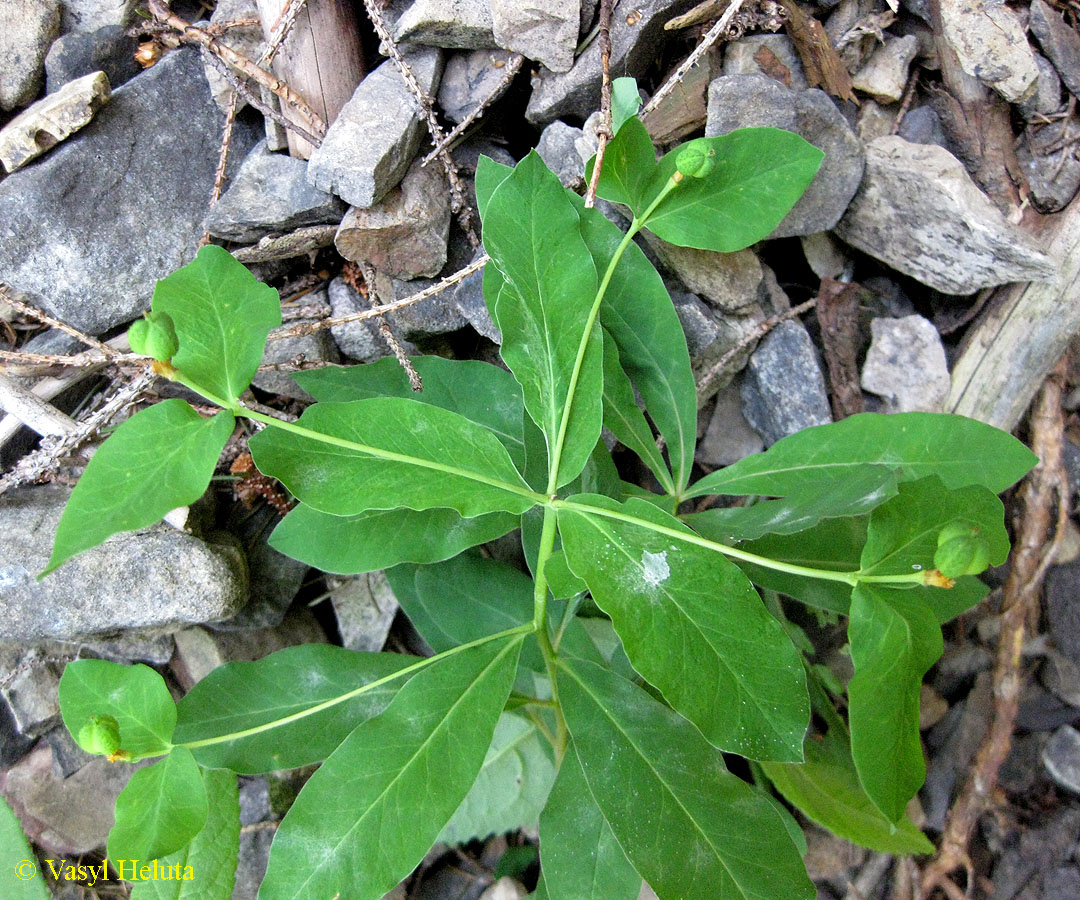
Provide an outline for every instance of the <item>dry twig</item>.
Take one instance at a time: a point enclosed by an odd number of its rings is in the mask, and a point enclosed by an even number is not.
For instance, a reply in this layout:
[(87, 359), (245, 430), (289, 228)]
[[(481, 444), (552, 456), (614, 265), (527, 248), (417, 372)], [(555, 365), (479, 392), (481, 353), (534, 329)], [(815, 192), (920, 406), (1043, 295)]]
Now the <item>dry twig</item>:
[(612, 91), (610, 74), (611, 38), (610, 28), (613, 0), (600, 0), (599, 36), (602, 71), (600, 121), (596, 130), (598, 142), (592, 173), (585, 195), (584, 202), (586, 208), (592, 208), (595, 204), (596, 193), (607, 145), (613, 137), (612, 111), (611, 107)]
[(385, 310), (379, 301), (375, 270), (369, 263), (360, 263), (360, 268), (366, 290), (361, 290), (361, 285), (356, 277), (359, 273), (353, 265), (346, 265), (344, 279), (362, 296), (366, 296), (378, 318), (378, 327), (382, 337), (406, 373), (412, 390), (417, 393), (423, 390), (422, 382), (419, 374), (385, 318)]
[(0, 283), (0, 301), (7, 304), (17, 311), (49, 326), (57, 329), (75, 338), (84, 344), (100, 351), (105, 357), (110, 358), (116, 355), (116, 350), (94, 337), (84, 333), (15, 297), (8, 285)]
[[(1000, 769), (1009, 752), (1023, 682), (1020, 666), (1026, 624), (1038, 603), (1043, 578), (1065, 536), (1069, 494), (1062, 453), (1064, 426), (1062, 404), (1065, 363), (1064, 358), (1042, 387), (1031, 416), (1032, 448), (1041, 461), (1026, 479), (1019, 492), (1022, 514), (1018, 538), (1010, 557), (1011, 567), (1002, 595), (1001, 629), (993, 677), (993, 717), (970, 773), (949, 814), (938, 854), (923, 872), (920, 898), (926, 900), (940, 887), (949, 897), (966, 896), (949, 876), (957, 868), (967, 870), (967, 895), (974, 887), (974, 869), (967, 848), (979, 816), (990, 808)], [(1057, 511), (1053, 540), (1046, 546), (1055, 503)]]
[(285, 234), (263, 236), (256, 244), (235, 249), (231, 254), (239, 261), (246, 264), (251, 264), (301, 256), (333, 244), (338, 225), (316, 225), (302, 227)]

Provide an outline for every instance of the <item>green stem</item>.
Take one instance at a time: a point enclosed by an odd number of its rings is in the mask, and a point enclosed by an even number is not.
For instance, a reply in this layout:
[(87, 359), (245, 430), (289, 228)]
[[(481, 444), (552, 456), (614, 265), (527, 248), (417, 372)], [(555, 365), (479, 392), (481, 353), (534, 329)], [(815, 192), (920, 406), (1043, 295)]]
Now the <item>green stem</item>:
[(431, 657), (420, 660), (395, 672), (333, 698), (324, 701), (285, 717), (244, 730), (175, 745), (193, 749), (237, 740), (265, 732), (300, 720), (333, 707), (381, 686), (403, 676), (410, 675), (436, 662), (466, 650), (497, 640), (516, 635), (525, 635), (532, 631), (531, 623), (477, 639), (455, 647)]
[(533, 629), (545, 661), (545, 666), (549, 676), (556, 716), (557, 728), (554, 745), (557, 761), (561, 760), (568, 742), (568, 732), (559, 702), (557, 679), (557, 656), (549, 637), (546, 622), (548, 591), (545, 565), (553, 552), (556, 533), (556, 514), (552, 505), (545, 505), (544, 515), (537, 559), (534, 588), (534, 612)]

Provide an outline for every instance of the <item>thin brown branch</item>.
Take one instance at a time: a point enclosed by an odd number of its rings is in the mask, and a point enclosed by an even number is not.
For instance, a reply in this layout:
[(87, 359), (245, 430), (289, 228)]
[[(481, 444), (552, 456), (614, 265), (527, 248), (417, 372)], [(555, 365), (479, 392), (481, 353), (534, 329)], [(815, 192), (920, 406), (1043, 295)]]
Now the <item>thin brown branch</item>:
[[(924, 871), (920, 895), (925, 900), (940, 888), (952, 898), (955, 887), (948, 876), (959, 867), (967, 871), (967, 894), (972, 892), (974, 876), (968, 846), (979, 816), (991, 808), (1000, 768), (1009, 753), (1023, 681), (1020, 665), (1026, 625), (1037, 609), (1043, 578), (1065, 536), (1069, 496), (1062, 455), (1064, 421), (1062, 403), (1065, 366), (1064, 358), (1042, 387), (1031, 415), (1032, 448), (1041, 461), (1025, 480), (1019, 493), (1022, 515), (1018, 537), (1010, 558), (1010, 570), (1002, 595), (1001, 629), (993, 677), (993, 717), (970, 773), (949, 814), (938, 853)], [(1055, 504), (1057, 512), (1053, 539), (1047, 547), (1047, 536), (1051, 529)]]
[(282, 9), (276, 21), (272, 24), (270, 37), (262, 51), (256, 65), (268, 67), (272, 62), (291, 31), (299, 14), (305, 5), (306, 0), (292, 0)]
[(919, 77), (919, 70), (916, 66), (912, 72), (890, 130), (890, 135), (896, 135), (899, 131), (904, 117), (910, 108), (914, 99)]
[(592, 208), (595, 204), (596, 193), (608, 142), (613, 138), (613, 128), (611, 102), (612, 90), (610, 74), (611, 40), (610, 28), (613, 4), (612, 0), (601, 0), (600, 7), (599, 36), (602, 71), (600, 121), (597, 131), (598, 143), (593, 168), (584, 201), (586, 208)]
[(107, 359), (116, 356), (116, 350), (94, 337), (86, 334), (59, 320), (16, 297), (8, 285), (0, 282), (0, 301), (7, 304), (17, 311), (36, 320), (59, 330), (75, 338), (84, 344), (99, 350)]
[(421, 377), (391, 328), (385, 317), (385, 310), (379, 301), (376, 283), (376, 274), (374, 268), (368, 263), (359, 264), (367, 287), (367, 297), (378, 318), (378, 327), (382, 337), (406, 373), (411, 387), (414, 392), (419, 392), (423, 389)]
[[(230, 90), (220, 145), (218, 162), (208, 204), (211, 208), (215, 205), (222, 195), (229, 155), (232, 134), (238, 107), (238, 94), (236, 90)], [(210, 232), (205, 228), (199, 245), (205, 245), (210, 243)]]
[(233, 250), (232, 255), (239, 261), (246, 264), (258, 263), (300, 256), (333, 244), (338, 225), (316, 225), (302, 227), (285, 234), (269, 235), (262, 238), (255, 244)]

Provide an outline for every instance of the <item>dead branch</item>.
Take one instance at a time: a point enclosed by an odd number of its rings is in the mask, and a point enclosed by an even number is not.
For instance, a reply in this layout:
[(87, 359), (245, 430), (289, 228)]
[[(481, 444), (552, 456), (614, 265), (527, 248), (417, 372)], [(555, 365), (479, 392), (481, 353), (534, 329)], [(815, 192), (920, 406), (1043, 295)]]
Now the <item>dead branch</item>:
[(368, 263), (361, 263), (358, 267), (354, 264), (347, 264), (344, 279), (359, 295), (364, 296), (356, 277), (358, 268), (362, 273), (363, 281), (366, 286), (366, 296), (378, 318), (378, 327), (382, 337), (406, 373), (412, 390), (419, 393), (423, 388), (421, 378), (390, 326), (385, 317), (385, 310), (379, 299), (375, 268)]
[[(230, 149), (231, 139), (238, 107), (238, 94), (235, 89), (229, 91), (228, 104), (222, 130), (222, 137), (219, 152), (219, 157), (214, 180), (209, 199), (208, 206), (212, 208), (221, 197), (223, 190)], [(210, 244), (210, 232), (205, 228), (199, 246)], [(214, 58), (208, 53), (207, 58)]]
[(57, 329), (75, 338), (87, 346), (97, 349), (107, 358), (116, 355), (116, 350), (92, 336), (88, 335), (57, 319), (16, 297), (8, 285), (0, 282), (0, 301), (7, 304), (17, 311), (49, 326)]
[[(938, 854), (923, 872), (920, 898), (926, 900), (940, 887), (950, 896), (959, 891), (948, 876), (962, 866), (967, 872), (969, 893), (974, 880), (973, 867), (967, 849), (979, 815), (990, 809), (1000, 767), (1008, 756), (1023, 682), (1020, 666), (1026, 623), (1037, 608), (1043, 578), (1066, 534), (1069, 493), (1062, 457), (1064, 426), (1062, 403), (1065, 366), (1064, 357), (1043, 385), (1031, 415), (1032, 448), (1041, 461), (1025, 480), (1019, 492), (1022, 514), (1018, 538), (1011, 555), (1011, 568), (1002, 595), (1001, 629), (993, 678), (993, 718), (968, 778), (950, 811)], [(1057, 511), (1053, 540), (1047, 545), (1055, 503)]]
[(592, 208), (595, 204), (596, 193), (607, 145), (614, 136), (613, 131), (611, 101), (612, 90), (610, 74), (612, 0), (600, 0), (599, 36), (602, 71), (600, 121), (596, 130), (598, 142), (593, 168), (584, 199), (585, 208)]
[(77, 427), (73, 419), (54, 407), (15, 379), (0, 374), (0, 409), (11, 415), (40, 435), (45, 436), (59, 436), (67, 434)]

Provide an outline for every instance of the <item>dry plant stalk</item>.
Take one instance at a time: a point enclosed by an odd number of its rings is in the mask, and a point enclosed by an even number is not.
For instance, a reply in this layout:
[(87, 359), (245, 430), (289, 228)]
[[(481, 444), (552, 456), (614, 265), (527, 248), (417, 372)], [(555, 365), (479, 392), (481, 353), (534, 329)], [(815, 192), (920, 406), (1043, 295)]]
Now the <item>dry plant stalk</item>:
[(57, 329), (77, 339), (82, 343), (99, 351), (108, 359), (117, 356), (116, 350), (94, 337), (86, 334), (61, 321), (14, 296), (10, 287), (4, 283), (0, 283), (0, 302), (7, 304), (17, 311), (44, 324)]
[[(1022, 514), (1019, 537), (1012, 551), (1010, 572), (1003, 590), (1000, 636), (993, 675), (993, 717), (969, 775), (948, 816), (938, 854), (923, 871), (920, 898), (927, 900), (939, 888), (952, 898), (966, 895), (948, 876), (959, 867), (966, 870), (969, 895), (974, 882), (974, 871), (967, 847), (979, 816), (991, 808), (1000, 768), (1008, 755), (1023, 683), (1020, 666), (1026, 623), (1037, 609), (1044, 576), (1066, 534), (1069, 492), (1062, 454), (1064, 419), (1062, 406), (1065, 363), (1064, 357), (1043, 385), (1031, 415), (1032, 448), (1041, 460), (1027, 477), (1019, 492)], [(1054, 523), (1054, 538), (1047, 547), (1047, 536)], [(1057, 504), (1056, 524), (1052, 513)]]
[(610, 72), (610, 59), (612, 50), (610, 30), (613, 0), (600, 0), (599, 41), (602, 69), (600, 120), (597, 130), (598, 144), (593, 169), (584, 200), (585, 208), (592, 208), (595, 204), (596, 193), (608, 142), (613, 138), (612, 111), (611, 107), (612, 91)]
[(787, 13), (786, 29), (800, 56), (810, 87), (820, 87), (835, 97), (859, 104), (854, 93), (850, 75), (821, 23), (804, 12), (794, 0), (777, 0)]
[(373, 266), (368, 263), (355, 264), (347, 263), (343, 273), (343, 278), (358, 294), (368, 300), (377, 316), (380, 334), (406, 373), (412, 390), (419, 393), (423, 389), (421, 377), (385, 318), (385, 310), (379, 301), (376, 283), (377, 276)]

